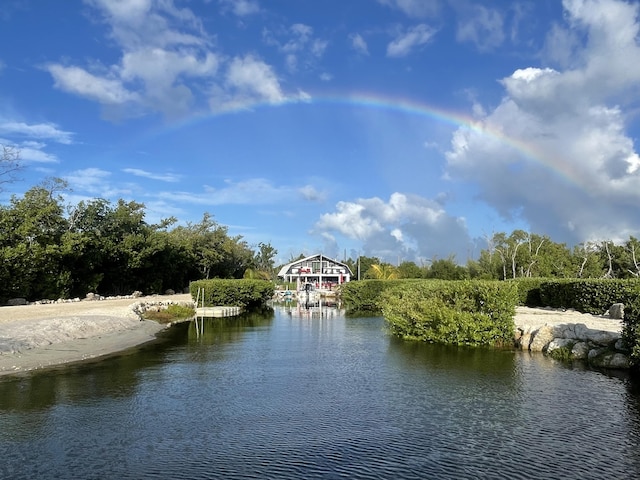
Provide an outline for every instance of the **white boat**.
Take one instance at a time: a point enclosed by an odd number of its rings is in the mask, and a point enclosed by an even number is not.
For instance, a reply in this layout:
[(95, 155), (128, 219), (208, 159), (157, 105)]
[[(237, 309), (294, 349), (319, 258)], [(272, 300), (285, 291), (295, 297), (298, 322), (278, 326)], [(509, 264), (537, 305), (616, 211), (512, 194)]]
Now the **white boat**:
[(310, 283), (303, 283), (300, 287), (297, 293), (298, 302), (306, 304), (315, 304), (320, 302), (321, 297), (320, 292), (316, 289), (314, 284)]

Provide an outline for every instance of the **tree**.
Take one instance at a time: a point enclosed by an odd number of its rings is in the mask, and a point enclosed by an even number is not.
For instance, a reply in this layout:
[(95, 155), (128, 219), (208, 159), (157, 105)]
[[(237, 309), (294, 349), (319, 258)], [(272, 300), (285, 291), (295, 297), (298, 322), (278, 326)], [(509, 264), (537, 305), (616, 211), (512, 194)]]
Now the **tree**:
[(403, 261), (397, 268), (398, 278), (424, 278), (426, 271), (424, 267), (420, 267), (413, 262), (409, 261)]
[(457, 264), (454, 256), (448, 257), (450, 258), (433, 260), (427, 274), (427, 278), (447, 280), (461, 280), (469, 278), (468, 270), (464, 267)]
[(398, 279), (398, 273), (396, 267), (388, 263), (383, 263), (381, 264), (374, 264), (366, 271), (365, 278), (371, 279), (386, 280)]
[(12, 195), (9, 206), (0, 208), (0, 262), (3, 266), (0, 281), (0, 297), (51, 298), (57, 297), (60, 291), (65, 289), (64, 281), (65, 277), (60, 275), (60, 249), (61, 237), (67, 229), (67, 224), (63, 216), (63, 209), (61, 205), (61, 197), (53, 195), (51, 191), (43, 186), (37, 186), (26, 192), (21, 199)]
[(273, 279), (275, 264), (274, 259), (278, 252), (270, 243), (264, 243), (260, 242), (258, 245), (258, 249), (253, 258), (253, 270), (261, 273), (257, 276), (268, 279)]
[(0, 192), (3, 191), (2, 185), (15, 181), (17, 172), (22, 168), (20, 152), (16, 147), (2, 144), (0, 154)]

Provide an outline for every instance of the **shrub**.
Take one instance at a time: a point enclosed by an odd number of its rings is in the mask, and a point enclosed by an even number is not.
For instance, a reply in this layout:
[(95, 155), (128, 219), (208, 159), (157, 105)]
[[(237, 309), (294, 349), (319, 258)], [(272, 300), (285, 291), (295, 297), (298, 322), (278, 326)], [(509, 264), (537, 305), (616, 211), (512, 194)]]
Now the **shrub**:
[(156, 310), (148, 310), (142, 315), (145, 320), (153, 320), (159, 323), (169, 323), (176, 320), (191, 318), (195, 316), (195, 309), (189, 306), (176, 304), (169, 304), (166, 309)]
[(198, 299), (198, 306), (220, 306), (236, 306), (248, 309), (259, 307), (265, 304), (273, 297), (274, 291), (274, 286), (272, 282), (264, 280), (250, 279), (213, 279), (209, 280), (199, 280), (190, 283), (190, 292), (193, 299), (196, 300), (198, 289), (203, 289), (205, 296)]
[(380, 295), (379, 306), (393, 334), (402, 338), (437, 343), (460, 345), (489, 345), (500, 346), (513, 342), (515, 306), (518, 304), (517, 285), (512, 282), (480, 281), (443, 281), (441, 282), (414, 282), (387, 289)]

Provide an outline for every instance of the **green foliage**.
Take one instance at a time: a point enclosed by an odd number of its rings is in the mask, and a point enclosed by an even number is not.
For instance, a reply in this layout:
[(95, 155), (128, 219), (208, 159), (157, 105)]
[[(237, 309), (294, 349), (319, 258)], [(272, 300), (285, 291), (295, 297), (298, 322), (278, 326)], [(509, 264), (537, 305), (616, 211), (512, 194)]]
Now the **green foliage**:
[(157, 311), (148, 310), (143, 314), (143, 318), (149, 320), (153, 320), (159, 323), (169, 323), (178, 320), (193, 318), (196, 312), (194, 308), (185, 305), (171, 304), (165, 309)]
[(361, 281), (349, 282), (341, 286), (341, 297), (347, 310), (350, 311), (380, 313), (378, 302), (379, 297), (382, 291), (392, 286), (397, 281), (373, 280), (363, 280)]
[(176, 219), (170, 218), (155, 226), (145, 222), (145, 207), (141, 203), (119, 200), (115, 206), (103, 199), (93, 199), (68, 207), (66, 216), (59, 193), (66, 188), (65, 182), (58, 179), (51, 179), (39, 186), (32, 188), (21, 197), (13, 196), (8, 205), (0, 206), (0, 304), (12, 297), (23, 297), (32, 300), (82, 297), (91, 292), (107, 295), (129, 294), (136, 290), (145, 293), (162, 293), (169, 288), (179, 292), (193, 280), (208, 276), (223, 278), (240, 278), (252, 262), (253, 254), (241, 237), (229, 237), (226, 227), (218, 226), (209, 214), (205, 214), (202, 223), (169, 229)]
[(513, 341), (515, 307), (517, 303), (517, 286), (509, 282), (481, 281), (424, 281), (399, 284), (382, 292), (379, 301), (379, 305), (392, 333), (402, 338), (437, 343), (460, 345), (506, 345)]
[(541, 298), (540, 288), (543, 283), (549, 279), (541, 278), (519, 278), (513, 281), (517, 284), (518, 292), (519, 305), (523, 305), (531, 307), (538, 307), (543, 306)]
[(198, 301), (198, 306), (201, 306), (204, 300), (204, 306), (238, 306), (247, 309), (253, 309), (264, 305), (274, 296), (274, 287), (273, 283), (265, 280), (243, 279), (211, 279), (191, 282), (190, 287), (190, 292), (193, 299), (197, 299), (197, 293), (199, 289), (204, 289), (204, 299), (202, 295)]
[(550, 353), (549, 351), (549, 356), (555, 360), (567, 363), (573, 361), (573, 356), (572, 351), (575, 344), (571, 342), (564, 346), (554, 349)]
[(469, 273), (466, 268), (457, 264), (453, 256), (446, 259), (439, 259), (432, 261), (430, 268), (428, 270), (426, 277), (431, 279), (452, 280), (463, 280), (469, 278)]

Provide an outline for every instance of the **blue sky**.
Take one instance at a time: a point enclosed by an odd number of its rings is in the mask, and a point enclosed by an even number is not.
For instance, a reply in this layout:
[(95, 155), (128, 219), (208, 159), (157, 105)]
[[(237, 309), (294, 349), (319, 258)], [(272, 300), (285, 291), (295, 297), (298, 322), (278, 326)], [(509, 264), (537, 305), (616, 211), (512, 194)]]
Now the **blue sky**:
[(621, 241), (640, 234), (640, 159), (637, 152), (640, 64), (638, 3), (609, 0), (472, 1), (468, 0), (70, 0), (3, 0), (0, 6), (0, 144), (19, 148), (24, 164), (21, 180), (5, 187), (0, 197), (2, 203), (50, 177), (66, 178), (72, 190), (64, 196), (69, 204), (93, 198), (134, 200), (146, 204), (149, 223), (174, 215), (181, 223), (200, 221), (205, 211), (249, 243), (270, 242), (279, 252), (278, 260), (319, 252), (336, 257), (375, 256), (394, 263), (404, 260), (424, 261), (453, 255), (460, 263), (477, 256), (485, 237), (519, 228), (570, 244), (605, 239)]

